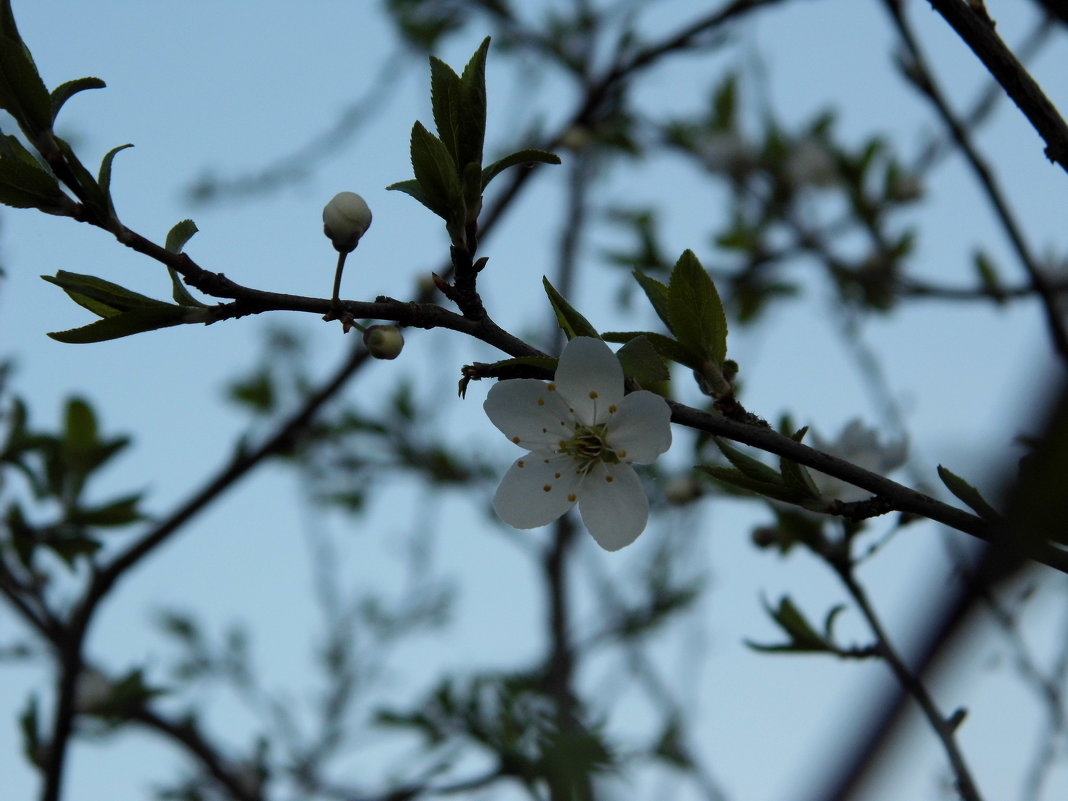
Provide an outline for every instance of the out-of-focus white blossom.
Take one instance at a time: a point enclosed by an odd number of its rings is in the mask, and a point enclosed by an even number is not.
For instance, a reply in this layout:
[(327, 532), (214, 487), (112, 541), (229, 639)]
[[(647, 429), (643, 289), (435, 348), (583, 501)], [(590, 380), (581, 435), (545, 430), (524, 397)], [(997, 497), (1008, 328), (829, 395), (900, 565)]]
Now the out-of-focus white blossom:
[(808, 185), (822, 187), (833, 186), (838, 180), (838, 174), (834, 156), (825, 144), (814, 138), (808, 137), (796, 143), (786, 160), (785, 168), (787, 179), (797, 188)]
[[(880, 444), (878, 434), (874, 429), (866, 427), (859, 419), (854, 419), (845, 426), (835, 441), (824, 441), (814, 430), (810, 434), (810, 441), (815, 448), (848, 461), (857, 466), (881, 475), (886, 475), (904, 464), (907, 458), (908, 444), (906, 439), (886, 444)], [(811, 474), (822, 495), (846, 502), (865, 500), (871, 496), (870, 492), (828, 475), (812, 470)]]

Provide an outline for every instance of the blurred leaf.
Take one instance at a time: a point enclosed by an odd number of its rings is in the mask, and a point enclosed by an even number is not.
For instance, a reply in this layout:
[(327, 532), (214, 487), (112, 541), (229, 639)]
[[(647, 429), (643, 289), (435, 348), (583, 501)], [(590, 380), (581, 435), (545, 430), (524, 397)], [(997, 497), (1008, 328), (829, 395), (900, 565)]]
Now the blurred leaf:
[(85, 90), (105, 88), (107, 84), (102, 80), (95, 77), (85, 77), (65, 82), (51, 92), (52, 121), (54, 122), (64, 104), (77, 93)]
[(570, 305), (566, 299), (554, 288), (547, 278), (543, 277), (543, 285), (557, 318), (558, 323), (569, 340), (577, 336), (586, 336), (600, 339), (600, 335), (588, 320)]
[(161, 631), (178, 639), (189, 645), (200, 644), (203, 640), (203, 636), (194, 618), (187, 614), (171, 610), (163, 610), (154, 615), (155, 622)]
[(937, 471), (940, 478), (953, 495), (966, 504), (979, 516), (989, 521), (996, 522), (1001, 520), (1001, 515), (989, 505), (978, 490), (963, 479), (942, 466), (938, 464)]
[(246, 406), (258, 414), (270, 414), (276, 407), (277, 400), (273, 380), (269, 372), (265, 369), (261, 369), (243, 380), (231, 384), (228, 389), (230, 399)]
[(657, 742), (652, 750), (654, 755), (676, 767), (683, 770), (689, 770), (693, 768), (694, 764), (683, 742), (685, 731), (683, 725), (679, 719), (673, 716), (666, 724)]
[(72, 518), (70, 522), (79, 525), (95, 527), (109, 527), (122, 526), (143, 520), (144, 516), (138, 508), (142, 495), (138, 493), (115, 500), (103, 505), (88, 509), (80, 509)]
[(739, 450), (727, 444), (725, 440), (715, 437), (714, 441), (720, 450), (733, 466), (752, 479), (768, 484), (784, 486), (784, 481), (782, 476), (772, 468), (764, 463), (745, 454)]
[(710, 128), (718, 132), (733, 130), (735, 126), (735, 119), (737, 103), (737, 75), (732, 72), (725, 76), (715, 89), (712, 102), (712, 114)]
[(102, 546), (98, 541), (90, 537), (82, 535), (75, 535), (67, 537), (46, 540), (42, 545), (50, 550), (65, 563), (68, 569), (73, 569), (78, 558), (83, 556), (88, 557), (96, 553)]
[[(802, 494), (807, 495), (814, 499), (820, 498), (821, 494), (811, 475), (805, 466), (780, 456), (779, 465), (781, 474), (785, 482), (786, 486)], [(805, 427), (790, 436), (797, 442), (801, 443), (809, 428)]]
[[(834, 652), (834, 647), (810, 625), (788, 596), (783, 596), (777, 609), (772, 608), (764, 601), (765, 609), (775, 622), (789, 637), (789, 642), (777, 645), (763, 645), (746, 640), (746, 645), (755, 650), (765, 652), (815, 653), (826, 652)], [(827, 621), (832, 622), (835, 613), (833, 609)]]
[(38, 720), (38, 697), (32, 693), (27, 700), (25, 708), (19, 717), (19, 725), (22, 735), (22, 749), (25, 757), (30, 764), (39, 765), (41, 758), (41, 745)]
[(1005, 302), (1006, 296), (996, 267), (985, 251), (977, 250), (972, 257), (983, 290), (994, 300), (1001, 305)]
[(742, 471), (717, 465), (698, 465), (697, 469), (717, 480), (732, 487), (767, 498), (781, 501), (787, 503), (798, 503), (799, 499), (797, 492), (788, 488), (781, 482), (775, 483), (759, 480)]
[(33, 562), (33, 555), (38, 543), (33, 529), (26, 521), (20, 505), (16, 503), (12, 503), (7, 506), (4, 518), (4, 522), (9, 534), (12, 547), (23, 566), (28, 570), (32, 570)]
[(691, 250), (686, 250), (679, 259), (672, 272), (668, 288), (668, 298), (672, 330), (681, 344), (720, 365), (726, 356), (727, 324), (723, 306), (712, 280)]

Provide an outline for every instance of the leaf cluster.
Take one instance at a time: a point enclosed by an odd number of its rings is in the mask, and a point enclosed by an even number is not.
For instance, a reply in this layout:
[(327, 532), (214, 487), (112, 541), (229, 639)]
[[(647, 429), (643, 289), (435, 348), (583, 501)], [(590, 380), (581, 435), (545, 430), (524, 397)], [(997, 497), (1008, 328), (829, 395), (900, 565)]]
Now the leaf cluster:
[[(102, 436), (96, 413), (86, 400), (76, 397), (68, 399), (58, 431), (41, 431), (31, 427), (27, 408), (21, 400), (13, 399), (4, 417), (6, 436), (0, 449), (0, 490), (5, 490), (1, 548), (14, 555), (27, 570), (36, 569), (38, 552), (47, 550), (71, 567), (78, 556), (93, 555), (101, 546), (98, 534), (103, 530), (118, 529), (146, 519), (141, 507), (142, 493), (132, 493), (101, 501), (89, 499), (88, 487), (93, 478), (130, 444), (126, 436)], [(30, 505), (9, 491), (9, 481), (13, 474), (19, 476), (30, 490)]]
[(537, 162), (559, 164), (559, 157), (546, 152), (528, 149), (514, 152), (484, 167), (483, 162), (487, 106), (485, 68), (490, 39), (486, 37), (459, 75), (448, 65), (434, 56), (430, 57), (432, 110), (437, 136), (417, 121), (411, 131), (410, 155), (415, 178), (390, 185), (388, 189), (405, 192), (444, 220), (453, 246), (474, 252), (474, 231), (481, 208), (483, 192), (494, 178), (509, 167)]

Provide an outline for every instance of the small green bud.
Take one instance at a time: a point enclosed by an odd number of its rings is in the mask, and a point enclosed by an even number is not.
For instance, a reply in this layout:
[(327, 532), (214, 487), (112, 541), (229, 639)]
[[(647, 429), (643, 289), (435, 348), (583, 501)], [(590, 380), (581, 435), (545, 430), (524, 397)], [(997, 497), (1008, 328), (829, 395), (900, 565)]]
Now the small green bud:
[(324, 232), (338, 252), (349, 253), (355, 249), (359, 240), (371, 225), (372, 213), (363, 198), (355, 193), (346, 191), (336, 194), (323, 209)]
[(367, 328), (363, 336), (364, 343), (372, 357), (379, 359), (391, 360), (397, 358), (403, 349), (404, 341), (401, 331), (396, 326), (386, 326), (374, 325)]

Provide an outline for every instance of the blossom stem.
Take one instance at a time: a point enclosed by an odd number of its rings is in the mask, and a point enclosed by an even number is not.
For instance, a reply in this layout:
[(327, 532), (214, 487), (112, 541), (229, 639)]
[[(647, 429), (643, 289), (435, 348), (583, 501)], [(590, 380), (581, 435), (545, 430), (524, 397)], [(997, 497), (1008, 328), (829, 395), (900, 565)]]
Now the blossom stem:
[(338, 260), (334, 280), (331, 301), (332, 308), (336, 310), (341, 306), (339, 295), (340, 291), (340, 285), (346, 259), (348, 253), (341, 250), (338, 254)]

